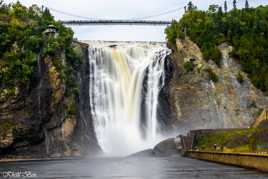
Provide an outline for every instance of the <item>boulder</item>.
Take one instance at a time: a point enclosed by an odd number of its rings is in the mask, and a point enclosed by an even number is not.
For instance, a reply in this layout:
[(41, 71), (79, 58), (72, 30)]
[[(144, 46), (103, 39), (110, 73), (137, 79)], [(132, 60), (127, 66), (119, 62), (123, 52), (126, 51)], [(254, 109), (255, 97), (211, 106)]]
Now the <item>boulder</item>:
[(154, 156), (163, 157), (175, 155), (179, 154), (179, 151), (176, 146), (175, 140), (174, 138), (171, 138), (167, 139), (163, 141), (158, 144), (153, 148), (152, 152)]
[(129, 155), (131, 156), (128, 157), (153, 157), (154, 155), (153, 154), (153, 150), (151, 149), (147, 149), (142, 151)]

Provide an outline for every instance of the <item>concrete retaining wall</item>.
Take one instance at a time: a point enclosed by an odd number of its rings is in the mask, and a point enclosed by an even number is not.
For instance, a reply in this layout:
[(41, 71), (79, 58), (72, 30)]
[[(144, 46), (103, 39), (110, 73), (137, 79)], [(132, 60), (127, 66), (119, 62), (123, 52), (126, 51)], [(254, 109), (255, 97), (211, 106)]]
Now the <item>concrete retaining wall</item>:
[(184, 154), (188, 157), (204, 160), (216, 162), (226, 164), (232, 165), (249, 168), (252, 168), (263, 171), (268, 172), (268, 155), (253, 154), (235, 153), (212, 152), (188, 151)]

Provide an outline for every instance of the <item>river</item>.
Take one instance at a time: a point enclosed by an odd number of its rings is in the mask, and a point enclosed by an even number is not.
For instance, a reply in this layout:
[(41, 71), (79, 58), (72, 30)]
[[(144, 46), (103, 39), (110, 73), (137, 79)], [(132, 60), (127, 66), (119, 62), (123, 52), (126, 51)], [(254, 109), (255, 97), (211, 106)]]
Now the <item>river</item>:
[(177, 156), (176, 157), (160, 158), (149, 157), (129, 158), (99, 158), (84, 160), (64, 160), (60, 161), (26, 162), (20, 162), (0, 163), (0, 174), (4, 171), (23, 172), (28, 171), (36, 175), (36, 178), (41, 179), (264, 179), (268, 177), (268, 174), (263, 174), (253, 170), (249, 170), (230, 166), (228, 166), (186, 158), (184, 158)]

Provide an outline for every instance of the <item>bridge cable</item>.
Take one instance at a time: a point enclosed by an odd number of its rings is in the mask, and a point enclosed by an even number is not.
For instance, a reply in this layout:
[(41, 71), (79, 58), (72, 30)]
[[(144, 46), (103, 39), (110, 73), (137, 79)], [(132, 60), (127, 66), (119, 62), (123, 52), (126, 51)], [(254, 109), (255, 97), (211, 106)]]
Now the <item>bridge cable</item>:
[(162, 16), (167, 14), (171, 14), (171, 13), (180, 11), (181, 10), (186, 6), (187, 6), (187, 4), (188, 0), (184, 1), (184, 2), (179, 4), (179, 7), (175, 8), (162, 12), (146, 16), (136, 18), (132, 18), (133, 20), (148, 19), (153, 17), (157, 17)]
[(169, 14), (180, 11), (180, 10), (184, 9), (184, 5), (183, 7), (173, 9), (160, 13), (148, 16), (145, 16), (137, 18), (131, 18), (137, 20), (144, 19), (148, 19), (161, 16), (168, 14)]
[(52, 11), (65, 15), (73, 17), (81, 18), (85, 19), (94, 20), (92, 19), (96, 20), (98, 18), (91, 18), (84, 16), (79, 15), (67, 12), (55, 9), (50, 7), (44, 6), (45, 7)]

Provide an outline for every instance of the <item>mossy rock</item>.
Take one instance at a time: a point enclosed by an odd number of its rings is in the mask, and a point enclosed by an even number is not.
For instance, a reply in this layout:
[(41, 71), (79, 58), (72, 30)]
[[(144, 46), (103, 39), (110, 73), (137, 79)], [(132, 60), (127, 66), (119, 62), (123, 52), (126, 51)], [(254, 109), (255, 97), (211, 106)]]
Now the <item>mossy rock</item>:
[(225, 141), (227, 142), (223, 145), (229, 148), (235, 148), (245, 145), (249, 144), (249, 137), (246, 135), (236, 135), (238, 136), (234, 136), (227, 141)]
[(14, 121), (7, 120), (0, 123), (0, 148), (5, 148), (11, 145), (12, 144), (13, 144), (15, 138), (14, 133), (13, 131), (19, 128), (19, 125), (13, 122)]
[(18, 126), (15, 122), (8, 120), (6, 121), (0, 122), (0, 135), (4, 133), (6, 132), (4, 131), (6, 131), (17, 128)]
[(208, 74), (208, 76), (209, 80), (214, 81), (212, 82), (217, 83), (219, 81), (219, 77), (218, 76), (212, 69), (213, 68), (208, 68), (205, 70)]

